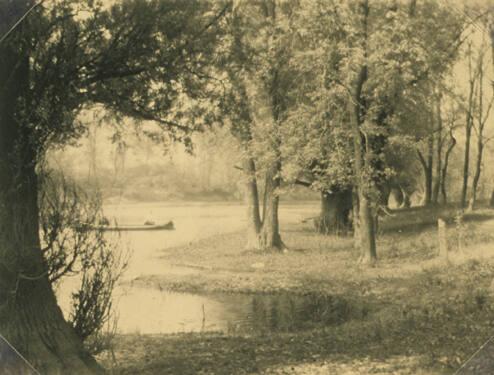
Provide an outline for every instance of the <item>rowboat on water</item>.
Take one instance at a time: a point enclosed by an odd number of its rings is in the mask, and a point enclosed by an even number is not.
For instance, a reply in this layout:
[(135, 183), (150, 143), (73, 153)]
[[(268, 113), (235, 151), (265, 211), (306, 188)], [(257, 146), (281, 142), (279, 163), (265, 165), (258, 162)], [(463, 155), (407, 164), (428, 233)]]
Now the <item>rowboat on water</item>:
[(175, 230), (173, 221), (169, 221), (168, 223), (162, 224), (155, 224), (133, 225), (101, 225), (93, 226), (93, 229), (96, 229), (106, 231), (145, 231), (168, 230)]

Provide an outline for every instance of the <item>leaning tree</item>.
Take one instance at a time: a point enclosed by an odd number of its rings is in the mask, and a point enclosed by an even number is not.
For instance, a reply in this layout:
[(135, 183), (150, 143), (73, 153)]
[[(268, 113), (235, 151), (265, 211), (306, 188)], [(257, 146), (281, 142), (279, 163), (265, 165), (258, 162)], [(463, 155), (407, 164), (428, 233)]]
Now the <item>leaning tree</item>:
[[(84, 133), (84, 128), (76, 119), (80, 111), (95, 105), (103, 106), (108, 112), (156, 122), (178, 140), (189, 129), (169, 113), (177, 98), (198, 93), (204, 79), (202, 72), (208, 61), (216, 35), (216, 22), (227, 10), (226, 6), (202, 1), (158, 0), (145, 1), (127, 0), (109, 6), (97, 1), (87, 0), (54, 0), (38, 6), (0, 43), (0, 332), (42, 373), (88, 374), (103, 371), (84, 349), (80, 340), (64, 319), (47, 276), (47, 267), (40, 251), (38, 193), (38, 166), (48, 146), (67, 144)], [(0, 15), (4, 15), (11, 2), (0, 1)], [(34, 2), (24, 1), (25, 10)]]

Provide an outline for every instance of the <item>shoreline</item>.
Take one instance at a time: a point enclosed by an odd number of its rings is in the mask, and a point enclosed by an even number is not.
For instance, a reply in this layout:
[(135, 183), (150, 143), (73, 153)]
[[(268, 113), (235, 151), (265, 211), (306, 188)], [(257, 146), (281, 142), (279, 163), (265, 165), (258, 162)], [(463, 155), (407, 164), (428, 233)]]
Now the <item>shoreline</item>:
[[(379, 263), (373, 268), (360, 267), (355, 264), (359, 254), (351, 247), (353, 239), (321, 236), (300, 225), (285, 226), (282, 235), (291, 250), (287, 253), (247, 251), (240, 248), (243, 238), (242, 232), (218, 235), (182, 246), (161, 250), (160, 259), (169, 266), (184, 267), (191, 272), (140, 277), (128, 282), (137, 287), (154, 288), (190, 293), (304, 294), (309, 293), (342, 297), (351, 303), (352, 308), (366, 313), (334, 326), (320, 325), (305, 331), (245, 335), (212, 332), (158, 335), (125, 334), (117, 336), (114, 350), (118, 363), (113, 368), (116, 374), (194, 374), (202, 372), (218, 374), (289, 374), (366, 373), (373, 369), (379, 374), (445, 374), (454, 372), (489, 336), (494, 327), (494, 291), (490, 288), (494, 275), (494, 256), (491, 249), (494, 242), (492, 210), (485, 210), (466, 220), (466, 246), (463, 252), (454, 251), (454, 227), (450, 226), (449, 238), (452, 249), (448, 262), (437, 257), (436, 226), (412, 228), (402, 218), (403, 231), (383, 231), (379, 239)], [(423, 212), (424, 220), (431, 220), (430, 212)], [(102, 358), (105, 367), (111, 368), (111, 364)]]

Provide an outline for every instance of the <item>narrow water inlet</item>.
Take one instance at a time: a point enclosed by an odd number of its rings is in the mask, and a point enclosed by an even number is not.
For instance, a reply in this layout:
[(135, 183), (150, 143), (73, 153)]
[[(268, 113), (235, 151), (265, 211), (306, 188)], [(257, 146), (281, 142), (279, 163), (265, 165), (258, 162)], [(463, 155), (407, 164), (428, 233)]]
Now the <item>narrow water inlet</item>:
[[(231, 332), (252, 332), (258, 330), (292, 329), (296, 324), (288, 324), (283, 312), (275, 313), (279, 308), (271, 308), (270, 302), (264, 302), (264, 296), (225, 294), (203, 295), (166, 292), (127, 285), (129, 281), (141, 277), (164, 274), (181, 276), (186, 275), (193, 277), (197, 270), (187, 267), (172, 265), (161, 259), (163, 249), (178, 247), (209, 237), (239, 230), (245, 226), (243, 206), (236, 203), (232, 204), (182, 202), (178, 204), (167, 204), (145, 203), (105, 205), (104, 210), (107, 216), (122, 224), (142, 223), (146, 220), (152, 220), (158, 223), (173, 219), (177, 229), (173, 231), (139, 232), (121, 232), (119, 239), (120, 245), (133, 251), (128, 267), (121, 281), (114, 291), (113, 309), (118, 321), (118, 331), (122, 333), (162, 334), (170, 334), (182, 332), (208, 332), (212, 331)], [(65, 278), (57, 287), (58, 302), (67, 319), (70, 315), (72, 307), (71, 296), (80, 286), (79, 276)], [(313, 215), (318, 209), (318, 202), (305, 204), (281, 205), (282, 224), (299, 222), (302, 218)], [(268, 317), (280, 315), (282, 318), (262, 319), (264, 315)], [(268, 308), (273, 312), (260, 313)], [(252, 307), (257, 304), (256, 313)], [(304, 319), (294, 319), (300, 322)]]
[(203, 294), (182, 293), (169, 291), (136, 287), (129, 287), (117, 297), (119, 315), (118, 328), (119, 333), (166, 334), (189, 332), (212, 332), (261, 334), (267, 332), (287, 332), (313, 328), (319, 326), (340, 324), (355, 316), (356, 312), (347, 301), (339, 297), (315, 295), (271, 294), (235, 294), (225, 293)]

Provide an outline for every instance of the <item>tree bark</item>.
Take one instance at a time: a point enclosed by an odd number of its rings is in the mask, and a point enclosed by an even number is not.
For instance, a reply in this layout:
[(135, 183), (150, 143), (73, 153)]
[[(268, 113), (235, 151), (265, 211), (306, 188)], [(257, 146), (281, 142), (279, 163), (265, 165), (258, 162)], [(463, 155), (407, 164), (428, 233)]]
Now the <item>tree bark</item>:
[(411, 200), (410, 195), (407, 191), (403, 190), (403, 196), (404, 198), (402, 207), (406, 208), (410, 208), (411, 206)]
[(472, 183), (472, 187), (471, 208), (473, 209), (475, 206), (477, 199), (478, 184), (480, 179), (482, 167), (482, 161), (484, 145), (481, 137), (480, 135), (477, 144), (477, 154), (474, 177)]
[(469, 172), (470, 156), (470, 152), (471, 134), (473, 123), (473, 116), (474, 98), (476, 78), (476, 74), (473, 70), (471, 61), (472, 57), (471, 44), (468, 51), (469, 63), (469, 93), (467, 113), (465, 127), (465, 142), (464, 159), (463, 168), (462, 185), (460, 203), (462, 208), (466, 207), (467, 200), (468, 182)]
[(352, 189), (342, 189), (332, 192), (325, 191), (321, 192), (321, 210), (319, 218), (316, 221), (316, 228), (319, 233), (324, 234), (334, 234), (339, 235), (348, 233), (351, 229), (351, 223), (349, 218), (352, 207)]
[(262, 250), (276, 249), (274, 250), (283, 250), (285, 246), (281, 239), (279, 231), (279, 221), (278, 217), (279, 199), (279, 189), (281, 180), (279, 175), (280, 171), (280, 166), (279, 162), (275, 162), (271, 168), (267, 171), (266, 176), (264, 196), (264, 203), (262, 224), (259, 235), (259, 248)]
[(420, 150), (417, 150), (417, 154), (420, 162), (422, 166), (424, 175), (424, 195), (422, 201), (422, 206), (430, 206), (433, 202), (433, 182), (434, 146), (434, 117), (432, 109), (429, 113), (429, 133), (427, 139), (427, 147), (426, 151), (427, 153), (425, 158)]
[(465, 130), (465, 144), (464, 159), (463, 170), (462, 181), (461, 200), (460, 200), (462, 209), (466, 207), (467, 200), (468, 180), (469, 174), (470, 152), (471, 129), (471, 125), (467, 124)]
[(243, 170), (246, 175), (246, 187), (245, 198), (247, 209), (247, 243), (246, 247), (249, 249), (257, 249), (259, 246), (259, 242), (258, 238), (261, 228), (261, 220), (259, 208), (259, 197), (256, 174), (256, 169), (254, 160), (249, 156), (244, 162)]
[(243, 163), (243, 168), (239, 168), (246, 174), (246, 179), (245, 198), (247, 209), (247, 249), (266, 250), (272, 249), (281, 250), (286, 248), (281, 238), (279, 231), (279, 221), (278, 217), (279, 205), (279, 199), (278, 192), (281, 182), (279, 174), (280, 167), (279, 163), (274, 163), (270, 169), (266, 172), (265, 185), (263, 196), (262, 219), (260, 213), (260, 206), (255, 164), (253, 158), (247, 158)]
[(64, 319), (47, 276), (47, 268), (43, 258), (39, 242), (38, 191), (36, 170), (37, 152), (36, 141), (28, 128), (17, 115), (18, 102), (29, 85), (29, 61), (18, 45), (11, 47), (7, 41), (0, 45), (0, 332), (42, 374), (94, 374), (102, 371), (94, 359), (85, 351), (81, 342), (73, 330)]
[(441, 172), (441, 186), (440, 190), (441, 190), (442, 199), (441, 203), (446, 205), (447, 201), (447, 195), (446, 182), (448, 169), (449, 161), (450, 156), (453, 149), (456, 145), (456, 139), (454, 138), (452, 130), (450, 130), (450, 142), (445, 154), (444, 159), (444, 161)]
[(396, 205), (397, 208), (408, 208), (411, 206), (410, 195), (408, 191), (400, 184), (399, 183), (393, 185), (390, 191), (390, 195), (394, 198)]
[(422, 206), (430, 206), (432, 202), (432, 195), (433, 173), (432, 157), (431, 140), (428, 143), (428, 155), (426, 160), (420, 151), (418, 151), (418, 156), (420, 161), (423, 168), (424, 176), (424, 196), (422, 200)]
[(360, 237), (361, 254), (359, 259), (359, 263), (370, 264), (377, 262), (377, 256), (375, 234), (376, 224), (373, 216), (371, 213), (370, 202), (368, 198), (365, 194), (359, 193), (359, 209)]
[(391, 194), (392, 189), (390, 184), (389, 181), (385, 181), (379, 185), (379, 196), (378, 201), (379, 205), (380, 205), (384, 207), (388, 207), (389, 202), (389, 198)]
[(409, 15), (410, 17), (414, 17), (416, 12), (416, 0), (410, 0), (409, 5)]
[(472, 127), (468, 124), (465, 129), (465, 151), (463, 163), (463, 177), (461, 191), (461, 207), (465, 208), (467, 204), (468, 182), (468, 176), (470, 165), (470, 141), (472, 134)]
[[(365, 105), (362, 96), (363, 85), (368, 80), (368, 69), (365, 61), (360, 67), (353, 91), (351, 100), (349, 100), (353, 138), (354, 154), (354, 170), (357, 183), (356, 186), (359, 205), (358, 219), (358, 236), (361, 254), (359, 259), (359, 263), (371, 264), (377, 261), (375, 227), (373, 217), (371, 213), (369, 184), (365, 175), (365, 167), (369, 166), (371, 158), (369, 154), (371, 148), (370, 145), (364, 143), (361, 127), (364, 121), (365, 111)], [(363, 35), (363, 46), (365, 58), (367, 51), (367, 32), (369, 12), (369, 4), (368, 0), (362, 0), (359, 4), (362, 19)]]
[(434, 139), (432, 134), (428, 139), (427, 156), (427, 164), (428, 164), (426, 180), (426, 186), (425, 205), (429, 207), (432, 203), (432, 199), (433, 177), (433, 165), (434, 159), (433, 155), (434, 149)]
[(400, 208), (403, 207), (404, 201), (404, 193), (402, 189), (398, 186), (399, 187), (393, 187), (391, 190), (391, 195), (393, 198), (396, 204), (396, 207)]
[(484, 78), (484, 69), (483, 54), (479, 58), (478, 66), (479, 70), (478, 100), (477, 133), (477, 153), (474, 177), (472, 183), (472, 188), (470, 205), (470, 209), (474, 209), (477, 200), (478, 184), (480, 179), (482, 168), (482, 162), (484, 147), (484, 128), (493, 104), (492, 99), (488, 106), (486, 113), (484, 114), (483, 88)]
[(359, 218), (360, 214), (359, 207), (360, 207), (358, 197), (358, 193), (356, 189), (352, 189), (352, 222), (354, 237), (354, 248), (356, 249), (360, 249), (360, 222)]
[(443, 142), (443, 127), (441, 113), (441, 102), (440, 98), (436, 98), (436, 112), (435, 110), (436, 118), (435, 145), (436, 156), (435, 169), (435, 174), (433, 179), (432, 198), (431, 197), (432, 204), (436, 205), (439, 203), (439, 199), (441, 182), (442, 158)]

